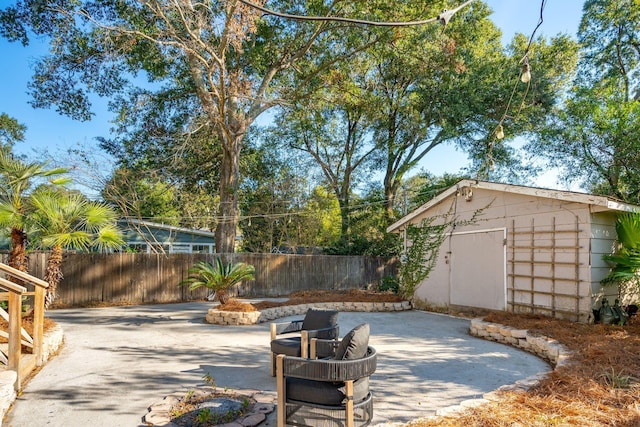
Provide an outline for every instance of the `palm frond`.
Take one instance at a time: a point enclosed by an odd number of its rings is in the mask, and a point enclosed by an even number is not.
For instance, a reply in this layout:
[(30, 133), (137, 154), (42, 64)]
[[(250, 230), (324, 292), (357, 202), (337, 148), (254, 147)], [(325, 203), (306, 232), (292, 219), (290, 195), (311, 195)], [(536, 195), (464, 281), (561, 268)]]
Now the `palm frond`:
[(218, 256), (213, 264), (202, 261), (198, 262), (188, 270), (189, 276), (179, 284), (182, 285), (189, 285), (189, 290), (194, 290), (203, 287), (217, 291), (227, 290), (228, 289), (244, 280), (251, 280), (254, 278), (255, 270), (253, 266), (245, 263), (238, 263), (234, 264), (230, 263), (224, 264)]
[(608, 255), (604, 255), (603, 259), (614, 264), (609, 275), (601, 281), (605, 284), (612, 284), (623, 283), (637, 280), (640, 272), (640, 213), (633, 212), (620, 214), (616, 221), (617, 240), (619, 245), (615, 253)]

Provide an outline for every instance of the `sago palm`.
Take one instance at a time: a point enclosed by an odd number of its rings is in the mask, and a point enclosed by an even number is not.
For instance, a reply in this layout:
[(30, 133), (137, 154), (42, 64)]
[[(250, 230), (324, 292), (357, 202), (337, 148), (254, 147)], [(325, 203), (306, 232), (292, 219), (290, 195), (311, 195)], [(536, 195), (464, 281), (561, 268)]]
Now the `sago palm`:
[(639, 284), (640, 274), (640, 213), (624, 213), (619, 215), (616, 221), (616, 227), (618, 246), (614, 254), (602, 257), (608, 261), (614, 263), (611, 273), (602, 281), (606, 283), (621, 283), (633, 281)]
[(62, 168), (46, 169), (46, 163), (27, 163), (15, 158), (8, 152), (0, 149), (0, 226), (9, 228), (11, 237), (11, 249), (8, 264), (21, 271), (27, 272), (26, 253), (26, 247), (27, 236), (25, 230), (25, 220), (26, 216), (25, 205), (25, 198), (36, 180), (40, 178), (50, 178), (50, 182), (54, 184), (60, 184), (68, 181), (67, 177), (51, 179), (51, 177), (65, 173), (67, 170)]
[(245, 280), (253, 280), (255, 272), (254, 266), (241, 262), (234, 264), (230, 263), (224, 264), (220, 258), (215, 258), (215, 266), (208, 262), (200, 261), (188, 270), (189, 276), (180, 284), (189, 285), (189, 290), (193, 290), (203, 287), (213, 290), (220, 303), (225, 304), (229, 299), (229, 295), (228, 290), (235, 285)]
[(87, 200), (83, 195), (60, 189), (43, 188), (36, 191), (32, 194), (29, 201), (33, 210), (29, 218), (33, 229), (37, 230), (36, 236), (39, 247), (51, 250), (47, 263), (44, 280), (50, 283), (46, 298), (45, 307), (49, 306), (55, 298), (57, 288), (63, 277), (61, 266), (63, 250), (75, 249), (79, 250), (119, 248), (124, 244), (121, 233), (116, 226), (117, 214), (109, 207), (101, 203)]

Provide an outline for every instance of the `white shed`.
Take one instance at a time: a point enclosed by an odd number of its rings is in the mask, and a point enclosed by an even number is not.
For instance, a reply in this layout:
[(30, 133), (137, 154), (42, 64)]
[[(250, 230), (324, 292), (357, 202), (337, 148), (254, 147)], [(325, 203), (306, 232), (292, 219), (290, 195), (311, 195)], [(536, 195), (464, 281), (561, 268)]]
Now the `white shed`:
[[(406, 234), (408, 223), (418, 226), (424, 218), (435, 217), (442, 223), (455, 217), (456, 225), (450, 228), (438, 254), (436, 265), (429, 276), (419, 284), (414, 296), (417, 303), (432, 306), (501, 310), (542, 314), (585, 322), (593, 320), (593, 310), (599, 308), (601, 296), (607, 296), (611, 303), (619, 295), (616, 287), (602, 287), (600, 281), (609, 273), (609, 267), (601, 256), (612, 252), (615, 239), (615, 221), (617, 212), (639, 210), (637, 206), (626, 204), (604, 196), (470, 180), (463, 180), (391, 225), (386, 231)], [(474, 221), (465, 224), (477, 211), (481, 212)], [(411, 244), (405, 237), (405, 246)]]

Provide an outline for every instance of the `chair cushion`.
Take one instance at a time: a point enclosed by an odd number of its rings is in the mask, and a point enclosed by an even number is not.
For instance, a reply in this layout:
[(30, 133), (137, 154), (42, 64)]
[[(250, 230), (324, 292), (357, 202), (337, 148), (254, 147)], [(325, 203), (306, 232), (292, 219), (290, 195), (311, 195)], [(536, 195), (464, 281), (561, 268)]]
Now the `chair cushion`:
[[(339, 406), (345, 404), (344, 383), (335, 383), (318, 381), (295, 378), (286, 378), (286, 392), (287, 400), (294, 400), (318, 405)], [(369, 378), (365, 377), (354, 381), (354, 403), (359, 403), (367, 398), (369, 391)]]
[(370, 331), (369, 323), (364, 323), (357, 326), (344, 336), (337, 349), (334, 358), (336, 360), (350, 360), (363, 358), (367, 354)]
[(303, 321), (302, 329), (307, 330), (311, 330), (327, 328), (333, 326), (337, 325), (338, 314), (339, 312), (335, 310), (327, 310), (311, 308), (307, 311)]
[(289, 338), (283, 338), (272, 340), (270, 345), (272, 353), (279, 354), (284, 354), (290, 356), (301, 357), (301, 341), (300, 337), (291, 337)]

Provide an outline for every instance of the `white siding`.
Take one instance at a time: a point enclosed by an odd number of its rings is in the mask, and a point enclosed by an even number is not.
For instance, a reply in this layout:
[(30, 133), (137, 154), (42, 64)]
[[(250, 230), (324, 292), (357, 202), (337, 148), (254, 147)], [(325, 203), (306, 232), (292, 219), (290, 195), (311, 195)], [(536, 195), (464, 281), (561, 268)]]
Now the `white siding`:
[[(513, 260), (519, 261), (507, 270), (511, 275), (508, 281), (507, 301), (534, 305), (538, 311), (569, 318), (573, 314), (579, 313), (578, 319), (585, 322), (591, 313), (590, 239), (591, 235), (589, 205), (577, 202), (490, 190), (474, 187), (472, 198), (465, 197), (461, 194), (454, 194), (412, 220), (417, 225), (424, 216), (444, 215), (450, 212), (460, 221), (469, 220), (478, 209), (483, 211), (473, 224), (456, 227), (455, 232), (500, 228), (507, 228), (507, 264), (512, 265)], [(444, 278), (449, 277), (449, 265), (442, 262), (450, 247), (450, 241), (446, 240), (434, 272), (421, 284), (416, 293), (416, 298), (439, 304), (444, 301), (445, 289), (449, 286)], [(481, 271), (472, 272), (477, 278), (478, 286), (494, 288), (492, 272), (480, 270), (494, 266), (475, 266)], [(484, 251), (484, 247), (473, 247), (478, 252)]]

